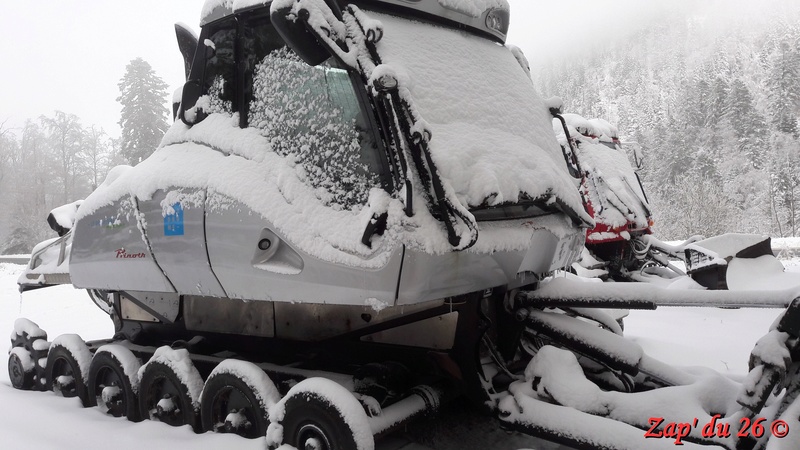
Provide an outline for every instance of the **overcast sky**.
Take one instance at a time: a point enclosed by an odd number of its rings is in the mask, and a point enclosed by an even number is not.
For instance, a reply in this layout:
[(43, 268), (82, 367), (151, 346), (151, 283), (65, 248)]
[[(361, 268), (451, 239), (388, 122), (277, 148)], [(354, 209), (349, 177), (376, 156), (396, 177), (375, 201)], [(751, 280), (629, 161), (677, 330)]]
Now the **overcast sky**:
[[(182, 60), (177, 47), (173, 23), (183, 22), (196, 31), (203, 0), (47, 0), (27, 1), (0, 0), (2, 11), (0, 18), (0, 122), (8, 119), (6, 126), (19, 127), (26, 118), (35, 118), (42, 114), (51, 115), (56, 110), (77, 114), (85, 125), (98, 124), (111, 136), (119, 136), (120, 105), (115, 101), (119, 93), (117, 84), (130, 60), (140, 56), (150, 63), (158, 75), (170, 85), (170, 93), (181, 86), (184, 80)], [(533, 63), (541, 63), (555, 53), (591, 42), (597, 42), (619, 33), (629, 23), (634, 23), (653, 13), (653, 6), (676, 0), (509, 0), (513, 9), (509, 42), (521, 47)]]

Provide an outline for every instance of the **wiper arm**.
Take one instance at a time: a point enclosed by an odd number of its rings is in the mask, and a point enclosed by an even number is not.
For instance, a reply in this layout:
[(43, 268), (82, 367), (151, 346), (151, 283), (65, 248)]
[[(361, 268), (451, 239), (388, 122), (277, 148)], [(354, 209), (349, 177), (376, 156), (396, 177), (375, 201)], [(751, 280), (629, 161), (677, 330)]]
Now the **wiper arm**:
[[(448, 241), (451, 246), (467, 249), (476, 243), (478, 235), (477, 226), (473, 217), (469, 217), (447, 198), (438, 170), (432, 158), (428, 144), (431, 137), (429, 133), (412, 132), (411, 124), (416, 122), (408, 102), (401, 97), (397, 89), (393, 89), (389, 91), (394, 112), (398, 117), (402, 131), (409, 148), (410, 153), (428, 201), (429, 209), (432, 215), (444, 223), (448, 236)], [(463, 223), (468, 229), (469, 242), (462, 246), (462, 236), (455, 230), (458, 222)]]
[(562, 152), (569, 171), (570, 175), (577, 179), (582, 178), (583, 172), (580, 166), (576, 151), (573, 146), (572, 139), (567, 126), (566, 122), (558, 108), (550, 108), (550, 112), (553, 117), (559, 120), (562, 125), (569, 149), (569, 152), (562, 146)]

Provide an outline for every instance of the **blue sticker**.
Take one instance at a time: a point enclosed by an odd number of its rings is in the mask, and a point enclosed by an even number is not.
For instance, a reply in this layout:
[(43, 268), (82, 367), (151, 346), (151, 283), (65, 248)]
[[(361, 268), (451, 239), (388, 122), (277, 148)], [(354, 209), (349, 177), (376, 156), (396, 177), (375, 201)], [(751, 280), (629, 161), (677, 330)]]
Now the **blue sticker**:
[(172, 205), (173, 213), (165, 216), (164, 219), (164, 236), (184, 236), (184, 227), (183, 210), (180, 203), (176, 203)]

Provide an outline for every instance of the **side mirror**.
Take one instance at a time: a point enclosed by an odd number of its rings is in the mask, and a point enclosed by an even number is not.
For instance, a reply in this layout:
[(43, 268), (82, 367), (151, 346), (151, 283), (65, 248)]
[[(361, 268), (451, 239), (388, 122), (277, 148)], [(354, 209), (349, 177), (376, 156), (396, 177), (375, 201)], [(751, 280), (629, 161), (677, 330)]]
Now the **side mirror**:
[(182, 24), (176, 22), (175, 26), (175, 30), (179, 48), (183, 58), (185, 70), (185, 79), (188, 80), (190, 75), (191, 68), (193, 60), (198, 44), (198, 38), (189, 28)]
[(173, 95), (172, 106), (172, 110), (173, 116), (172, 114), (173, 121), (177, 120), (180, 106), (181, 102), (182, 88), (179, 88), (174, 91)]
[(206, 117), (206, 113), (200, 109), (197, 108), (197, 103), (202, 94), (202, 88), (201, 83), (197, 80), (189, 80), (184, 85), (181, 96), (181, 103), (178, 111), (178, 115), (181, 121), (190, 126), (200, 122)]

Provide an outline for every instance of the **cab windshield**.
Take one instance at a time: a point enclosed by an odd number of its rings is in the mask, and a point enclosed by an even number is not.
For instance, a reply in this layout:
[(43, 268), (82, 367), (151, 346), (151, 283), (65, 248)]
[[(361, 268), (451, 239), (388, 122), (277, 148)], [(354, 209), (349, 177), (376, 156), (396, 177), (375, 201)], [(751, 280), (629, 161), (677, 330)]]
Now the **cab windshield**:
[(497, 43), (468, 32), (370, 11), (370, 15), (381, 21), (384, 27), (383, 39), (376, 46), (383, 63), (399, 68), (405, 73), (414, 108), (433, 134), (429, 144), (433, 158), (442, 176), (453, 188), (461, 203), (471, 209), (521, 203), (545, 199), (555, 200), (574, 211), (582, 211), (583, 207), (574, 182), (567, 172), (561, 151), (550, 126), (551, 118), (547, 109), (533, 88), (533, 84), (510, 50)]

